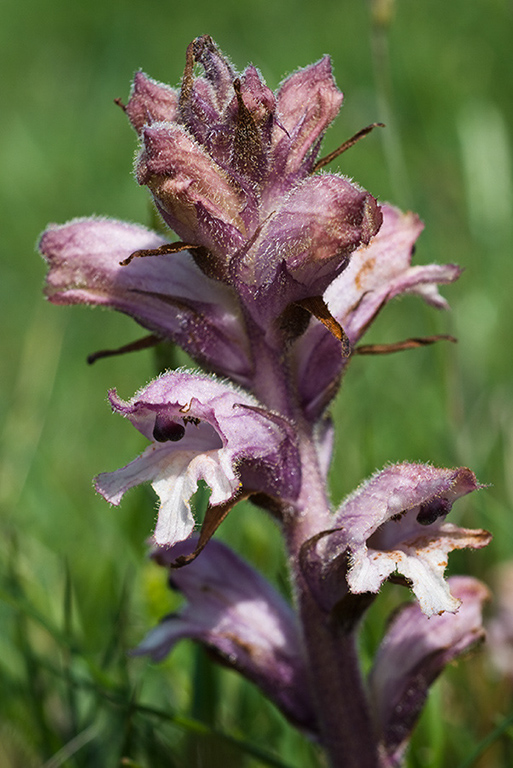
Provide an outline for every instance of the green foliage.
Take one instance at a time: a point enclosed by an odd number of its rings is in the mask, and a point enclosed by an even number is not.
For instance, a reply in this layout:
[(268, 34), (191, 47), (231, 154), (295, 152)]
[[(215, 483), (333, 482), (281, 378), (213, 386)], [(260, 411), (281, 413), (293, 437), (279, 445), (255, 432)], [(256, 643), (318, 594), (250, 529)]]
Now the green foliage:
[[(4, 119), (0, 127), (0, 203), (3, 214), (0, 304), (3, 308), (0, 495), (0, 763), (2, 767), (177, 766), (321, 766), (321, 758), (248, 683), (216, 667), (184, 642), (164, 664), (154, 665), (126, 654), (161, 616), (177, 606), (158, 569), (146, 561), (144, 541), (153, 525), (152, 492), (135, 489), (119, 509), (111, 509), (91, 491), (91, 476), (119, 467), (142, 447), (138, 434), (120, 419), (111, 419), (104, 393), (114, 385), (125, 398), (153, 376), (154, 362), (151, 351), (85, 365), (88, 352), (121, 345), (144, 334), (128, 318), (80, 308), (61, 309), (44, 304), (39, 294), (45, 267), (33, 252), (34, 241), (48, 222), (97, 213), (149, 223), (148, 195), (130, 177), (135, 138), (112, 98), (127, 96), (130, 78), (139, 66), (159, 80), (178, 82), (186, 44), (196, 35), (209, 32), (240, 68), (252, 59), (273, 87), (290, 71), (329, 52), (347, 104), (323, 144), (327, 153), (365, 124), (382, 119), (387, 125), (334, 164), (379, 197), (417, 211), (427, 224), (416, 255), (418, 262), (457, 262), (466, 269), (458, 284), (443, 290), (453, 306), (451, 314), (438, 314), (409, 298), (386, 308), (366, 342), (392, 342), (410, 336), (452, 332), (460, 341), (387, 357), (355, 359), (333, 409), (339, 426), (331, 488), (337, 501), (377, 467), (394, 460), (429, 460), (439, 465), (469, 465), (489, 488), (459, 504), (455, 511), (464, 525), (489, 528), (497, 537), (487, 551), (453, 556), (451, 568), (489, 580), (496, 563), (511, 558), (513, 408), (510, 339), (513, 333), (511, 249), (513, 193), (511, 151), (512, 9), (506, 0), (406, 2), (324, 2), (321, 6), (302, 0), (177, 4), (90, 1), (83, 4), (4, 0), (0, 33)], [(408, 755), (410, 768), (499, 768), (513, 761), (510, 684), (494, 679), (484, 652), (450, 669), (434, 689)], [(219, 533), (287, 590), (283, 552), (273, 523), (249, 505), (233, 511)], [(393, 587), (382, 594), (361, 639), (366, 653), (376, 646), (387, 614), (405, 595)]]

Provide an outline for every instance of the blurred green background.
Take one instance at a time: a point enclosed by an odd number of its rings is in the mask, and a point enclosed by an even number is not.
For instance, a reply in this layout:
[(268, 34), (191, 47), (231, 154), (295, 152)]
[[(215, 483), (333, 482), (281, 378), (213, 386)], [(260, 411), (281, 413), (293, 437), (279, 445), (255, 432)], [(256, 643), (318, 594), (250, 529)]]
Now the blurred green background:
[[(45, 303), (40, 295), (45, 267), (33, 247), (45, 224), (96, 213), (149, 224), (151, 214), (146, 190), (137, 186), (131, 174), (136, 138), (113, 98), (126, 100), (134, 71), (140, 67), (157, 80), (178, 84), (187, 43), (199, 34), (210, 33), (239, 70), (252, 61), (274, 89), (288, 72), (329, 54), (346, 104), (322, 145), (325, 154), (369, 122), (382, 121), (388, 125), (342, 156), (332, 167), (354, 178), (379, 198), (419, 212), (426, 225), (415, 256), (417, 263), (456, 262), (466, 269), (458, 284), (444, 289), (453, 311), (441, 314), (408, 297), (385, 309), (365, 342), (390, 342), (421, 334), (453, 333), (459, 342), (378, 358), (355, 359), (334, 408), (338, 424), (332, 493), (337, 502), (366, 476), (389, 461), (409, 459), (470, 466), (489, 488), (458, 503), (452, 521), (490, 529), (496, 538), (486, 552), (453, 554), (449, 569), (492, 581), (495, 566), (513, 556), (513, 414), (511, 346), (513, 320), (511, 244), (513, 196), (511, 151), (513, 6), (509, 0), (404, 0), (238, 1), (177, 3), (89, 0), (83, 3), (2, 0), (0, 39), (2, 106), (0, 161), (2, 356), (0, 502), (0, 768), (120, 766), (321, 766), (321, 758), (248, 683), (212, 666), (200, 651), (185, 643), (161, 666), (125, 656), (160, 617), (178, 604), (165, 588), (165, 576), (147, 562), (144, 542), (153, 526), (154, 500), (150, 489), (134, 489), (118, 509), (111, 508), (91, 490), (93, 475), (122, 466), (142, 448), (140, 434), (111, 414), (104, 395), (112, 385), (126, 398), (153, 376), (155, 361), (150, 351), (85, 365), (86, 355), (98, 349), (119, 346), (143, 335), (128, 317), (82, 308), (57, 308)], [(480, 760), (471, 761), (482, 740), (512, 712), (510, 685), (495, 678), (484, 652), (450, 670), (435, 688), (409, 753), (408, 766), (505, 766), (513, 764), (512, 734), (506, 728)], [(251, 506), (233, 512), (219, 533), (287, 591), (285, 563), (274, 525)], [(362, 640), (364, 654), (374, 647), (388, 610), (406, 595), (388, 588), (380, 598)], [(251, 744), (278, 758), (255, 756)]]

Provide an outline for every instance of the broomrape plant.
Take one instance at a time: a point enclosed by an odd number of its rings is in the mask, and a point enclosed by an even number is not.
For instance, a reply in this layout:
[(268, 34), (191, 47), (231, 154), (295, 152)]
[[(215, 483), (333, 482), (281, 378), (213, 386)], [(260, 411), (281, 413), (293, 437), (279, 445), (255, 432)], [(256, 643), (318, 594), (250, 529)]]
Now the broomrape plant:
[[(469, 576), (443, 580), (450, 550), (483, 547), (491, 540), (487, 531), (464, 529), (445, 521), (455, 500), (481, 487), (469, 468), (441, 469), (426, 464), (404, 463), (386, 467), (361, 485), (338, 509), (332, 509), (326, 486), (334, 436), (328, 409), (361, 337), (384, 305), (395, 296), (413, 292), (438, 309), (447, 307), (436, 286), (453, 282), (461, 273), (456, 265), (411, 266), (412, 249), (423, 227), (417, 216), (383, 204), (344, 176), (318, 171), (359, 136), (326, 158), (318, 159), (322, 137), (343, 103), (327, 57), (290, 75), (273, 94), (253, 65), (238, 75), (209, 36), (201, 36), (189, 45), (180, 89), (175, 90), (137, 72), (125, 112), (141, 143), (134, 170), (138, 183), (148, 187), (161, 218), (180, 239), (171, 241), (141, 226), (100, 218), (77, 219), (61, 226), (51, 225), (41, 237), (40, 249), (49, 266), (45, 292), (52, 303), (101, 305), (123, 311), (152, 332), (142, 345), (168, 339), (184, 348), (205, 371), (169, 370), (125, 402), (113, 391), (109, 394), (112, 409), (129, 420), (148, 440), (147, 449), (124, 468), (97, 476), (96, 489), (114, 505), (130, 487), (149, 481), (160, 499), (152, 556), (169, 574), (170, 587), (184, 593), (185, 607), (152, 630), (136, 651), (160, 660), (183, 638), (194, 639), (261, 688), (291, 722), (322, 744), (333, 767), (398, 767), (431, 684), (446, 664), (482, 638), (481, 607), (488, 590)], [(233, 506), (247, 497), (278, 519), (287, 549), (295, 605), (291, 608), (263, 577), (212, 535)], [(417, 602), (405, 604), (390, 624), (367, 679), (362, 678), (355, 639), (362, 618), (384, 582), (392, 577), (412, 590)], [(198, 532), (189, 501), (202, 480), (210, 490), (209, 504)], [(434, 340), (403, 341), (396, 349)]]

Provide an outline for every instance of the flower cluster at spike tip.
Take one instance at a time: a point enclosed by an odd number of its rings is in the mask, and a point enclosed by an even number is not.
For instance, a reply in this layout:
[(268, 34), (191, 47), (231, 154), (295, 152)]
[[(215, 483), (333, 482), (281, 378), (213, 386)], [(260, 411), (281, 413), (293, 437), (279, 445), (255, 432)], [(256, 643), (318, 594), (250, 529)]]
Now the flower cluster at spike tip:
[[(456, 579), (454, 590), (443, 578), (450, 550), (485, 546), (490, 534), (461, 528), (444, 521), (456, 499), (480, 487), (471, 471), (408, 463), (387, 467), (363, 485), (336, 510), (331, 509), (325, 481), (331, 458), (333, 429), (328, 410), (356, 345), (384, 304), (402, 293), (416, 294), (436, 308), (447, 308), (437, 285), (451, 283), (461, 274), (457, 265), (411, 265), (412, 249), (423, 227), (418, 217), (377, 200), (341, 174), (318, 172), (326, 163), (318, 158), (322, 137), (343, 103), (327, 57), (290, 75), (273, 94), (253, 65), (239, 75), (208, 35), (190, 43), (180, 89), (173, 89), (137, 72), (125, 112), (141, 143), (134, 170), (138, 183), (147, 186), (163, 221), (180, 239), (170, 240), (141, 226), (103, 218), (76, 219), (64, 225), (52, 225), (43, 233), (39, 247), (49, 266), (45, 292), (53, 304), (88, 304), (113, 308), (130, 315), (157, 340), (175, 342), (203, 367), (203, 372), (167, 371), (126, 402), (110, 392), (111, 407), (131, 422), (149, 442), (143, 454), (122, 469), (97, 476), (96, 489), (115, 505), (129, 488), (149, 480), (160, 499), (153, 558), (170, 571), (170, 583), (190, 601), (181, 615), (168, 618), (138, 649), (161, 659), (181, 637), (202, 642), (263, 690), (293, 723), (319, 738), (334, 765), (344, 765), (325, 705), (343, 711), (347, 675), (352, 676), (354, 704), (367, 728), (357, 737), (346, 724), (346, 751), (363, 749), (361, 765), (398, 765), (430, 684), (447, 662), (481, 638), (480, 607), (487, 591), (474, 579)], [(279, 519), (287, 544), (297, 606), (296, 614), (239, 557), (211, 538), (231, 507), (247, 497)], [(330, 681), (320, 661), (353, 640), (359, 620), (381, 586), (391, 576), (411, 587), (420, 605), (407, 607), (390, 628), (369, 679), (375, 705), (372, 712), (352, 654), (338, 653)], [(197, 536), (190, 501), (202, 480), (211, 491), (207, 511)], [(413, 643), (416, 636), (416, 668), (399, 669), (396, 657), (400, 643)], [(420, 696), (408, 703), (409, 678), (428, 666)], [(397, 700), (392, 714), (387, 710), (386, 692), (393, 685)], [(429, 615), (437, 618), (444, 642), (439, 646)]]

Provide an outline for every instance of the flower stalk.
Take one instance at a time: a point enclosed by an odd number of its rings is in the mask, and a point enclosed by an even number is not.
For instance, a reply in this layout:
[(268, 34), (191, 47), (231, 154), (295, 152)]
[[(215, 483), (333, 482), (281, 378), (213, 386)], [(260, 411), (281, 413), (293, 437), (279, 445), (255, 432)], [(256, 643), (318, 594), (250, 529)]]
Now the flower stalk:
[[(61, 226), (51, 225), (41, 237), (40, 249), (49, 266), (45, 294), (55, 304), (83, 303), (113, 308), (130, 315), (152, 335), (122, 348), (126, 351), (162, 340), (179, 344), (202, 366), (203, 372), (167, 371), (126, 402), (110, 391), (111, 409), (126, 418), (148, 441), (144, 452), (123, 468), (98, 475), (96, 490), (115, 506), (134, 485), (150, 481), (160, 501), (151, 557), (168, 572), (170, 587), (183, 593), (186, 603), (179, 612), (165, 617), (135, 651), (159, 661), (184, 637), (202, 644), (219, 660), (257, 684), (292, 724), (323, 745), (332, 768), (395, 768), (399, 766), (431, 683), (450, 661), (482, 638), (481, 609), (487, 591), (473, 579), (445, 582), (444, 573), (450, 550), (485, 546), (491, 538), (487, 531), (463, 529), (445, 521), (455, 500), (481, 487), (468, 468), (444, 469), (408, 462), (387, 467), (366, 481), (335, 510), (326, 487), (334, 437), (329, 408), (353, 355), (415, 348), (440, 338), (410, 339), (390, 345), (359, 346), (360, 339), (386, 303), (399, 294), (414, 293), (439, 310), (448, 307), (437, 286), (453, 282), (461, 273), (456, 265), (411, 265), (413, 248), (423, 226), (417, 216), (382, 203), (341, 174), (315, 173), (373, 128), (365, 128), (328, 157), (317, 160), (323, 135), (343, 103), (327, 58), (292, 74), (273, 94), (253, 65), (239, 75), (207, 35), (189, 44), (181, 87), (177, 91), (137, 72), (125, 112), (141, 143), (134, 170), (138, 183), (148, 187), (161, 218), (176, 235), (169, 240), (142, 227), (99, 218), (78, 219)], [(291, 608), (263, 577), (213, 536), (236, 502), (248, 498), (271, 513), (279, 524), (286, 544), (294, 604)], [(368, 680), (361, 674), (356, 635), (367, 608), (390, 577), (410, 588), (419, 603), (405, 606), (385, 636)], [(202, 481), (211, 491), (198, 534), (190, 500)], [(396, 657), (408, 646), (413, 664), (396, 664)]]

